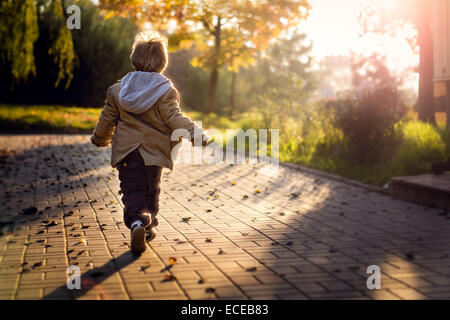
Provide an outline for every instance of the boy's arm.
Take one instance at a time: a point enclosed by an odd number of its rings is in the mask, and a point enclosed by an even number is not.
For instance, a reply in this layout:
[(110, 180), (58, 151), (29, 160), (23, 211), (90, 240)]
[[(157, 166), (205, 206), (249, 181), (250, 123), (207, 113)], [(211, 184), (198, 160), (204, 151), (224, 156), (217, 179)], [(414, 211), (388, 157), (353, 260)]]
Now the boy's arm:
[[(179, 106), (179, 102), (180, 100), (178, 92), (175, 89), (171, 88), (166, 95), (159, 107), (160, 113), (162, 117), (164, 122), (170, 129), (174, 130), (182, 128), (187, 130), (190, 134), (191, 142), (194, 143), (194, 135), (199, 129), (201, 133), (202, 129), (197, 125), (189, 118), (183, 115)], [(206, 135), (202, 133), (202, 141), (202, 145), (206, 145), (209, 139)]]
[(119, 118), (119, 110), (113, 102), (111, 87), (107, 91), (105, 104), (102, 111), (95, 129), (93, 133), (91, 138), (91, 142), (98, 147), (106, 147), (110, 142)]

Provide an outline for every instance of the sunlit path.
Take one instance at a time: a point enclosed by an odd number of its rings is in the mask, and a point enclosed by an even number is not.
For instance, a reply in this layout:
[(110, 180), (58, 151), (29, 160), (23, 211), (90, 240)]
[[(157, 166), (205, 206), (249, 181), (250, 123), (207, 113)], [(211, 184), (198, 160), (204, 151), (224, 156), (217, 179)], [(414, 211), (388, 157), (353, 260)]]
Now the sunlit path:
[[(311, 174), (283, 167), (275, 173), (262, 165), (178, 165), (173, 172), (164, 171), (161, 199), (160, 223), (157, 229), (157, 237), (142, 256), (134, 257), (129, 250), (129, 232), (123, 224), (117, 172), (109, 166), (109, 149), (97, 149), (88, 142), (88, 136), (4, 136), (0, 137), (1, 214), (0, 219), (0, 299), (217, 299), (327, 299), (331, 298), (370, 299), (450, 298), (450, 244), (448, 240), (450, 229), (450, 216), (441, 210), (423, 207)], [(82, 290), (67, 290), (67, 266), (75, 264), (80, 267), (82, 275)], [(367, 270), (371, 264), (381, 267), (381, 290), (367, 290)]]

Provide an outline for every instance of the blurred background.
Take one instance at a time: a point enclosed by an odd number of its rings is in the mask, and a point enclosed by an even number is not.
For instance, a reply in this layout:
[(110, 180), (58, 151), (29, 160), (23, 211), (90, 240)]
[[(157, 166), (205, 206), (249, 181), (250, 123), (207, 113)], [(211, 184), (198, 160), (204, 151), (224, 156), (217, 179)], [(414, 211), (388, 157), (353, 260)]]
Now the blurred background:
[[(450, 2), (446, 0), (287, 0), (281, 1), (259, 0), (148, 0), (22, 0), (1, 0), (0, 8), (0, 128), (6, 133), (42, 132), (89, 133), (94, 127), (104, 101), (106, 89), (133, 69), (129, 59), (131, 43), (139, 30), (157, 30), (168, 36), (170, 53), (169, 67), (165, 73), (181, 92), (183, 111), (209, 128), (276, 128), (280, 129), (280, 160), (300, 164), (382, 186), (392, 177), (431, 172), (431, 163), (448, 161), (450, 157), (450, 131), (447, 127), (446, 111), (449, 104), (450, 65), (448, 47)], [(76, 11), (66, 10), (73, 5), (80, 7), (80, 29), (68, 29), (69, 21), (74, 22)]]

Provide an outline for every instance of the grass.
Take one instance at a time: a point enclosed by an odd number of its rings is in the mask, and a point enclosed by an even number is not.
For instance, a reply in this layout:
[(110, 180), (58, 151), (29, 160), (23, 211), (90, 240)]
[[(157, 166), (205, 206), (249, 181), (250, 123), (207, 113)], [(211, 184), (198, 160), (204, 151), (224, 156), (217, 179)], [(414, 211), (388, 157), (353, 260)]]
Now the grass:
[[(40, 105), (21, 106), (19, 105), (0, 105), (0, 126), (3, 132), (46, 132), (69, 133), (90, 133), (94, 129), (101, 111), (99, 108), (88, 108)], [(199, 112), (192, 111), (185, 114), (196, 121), (202, 121), (202, 125), (206, 128), (215, 128), (220, 130), (224, 130), (228, 128), (239, 128), (239, 123), (217, 115), (213, 114), (206, 115)]]
[(396, 141), (385, 153), (381, 161), (371, 165), (358, 165), (353, 163), (349, 157), (345, 147), (339, 137), (335, 136), (333, 141), (325, 140), (328, 145), (323, 141), (311, 139), (307, 144), (295, 145), (294, 141), (280, 142), (280, 160), (301, 164), (316, 169), (337, 174), (352, 179), (378, 186), (382, 186), (395, 176), (405, 176), (431, 173), (431, 163), (447, 161), (450, 157), (450, 130), (441, 124), (437, 127), (413, 120), (400, 123), (396, 128)]
[[(397, 139), (395, 146), (389, 150), (381, 162), (371, 165), (353, 165), (345, 153), (342, 134), (337, 130), (323, 123), (319, 123), (305, 136), (301, 136), (294, 122), (280, 130), (280, 160), (304, 165), (312, 168), (337, 174), (353, 179), (379, 186), (384, 185), (391, 177), (429, 173), (431, 163), (450, 159), (450, 130), (445, 128), (445, 115), (437, 114), (438, 127), (418, 122), (413, 113), (409, 119), (398, 125), (395, 130)], [(100, 113), (102, 109), (55, 106), (30, 106), (0, 105), (0, 127), (3, 132), (42, 132), (65, 133), (90, 133), (94, 128)], [(199, 112), (186, 112), (186, 115), (197, 121), (202, 121), (203, 128), (214, 128), (224, 133), (226, 129), (251, 128), (266, 127), (253, 120), (251, 114), (243, 114), (235, 121), (213, 114), (206, 115)]]
[(94, 129), (101, 110), (96, 108), (87, 108), (39, 105), (35, 106), (0, 105), (0, 127), (3, 132), (47, 132), (70, 133), (89, 133)]

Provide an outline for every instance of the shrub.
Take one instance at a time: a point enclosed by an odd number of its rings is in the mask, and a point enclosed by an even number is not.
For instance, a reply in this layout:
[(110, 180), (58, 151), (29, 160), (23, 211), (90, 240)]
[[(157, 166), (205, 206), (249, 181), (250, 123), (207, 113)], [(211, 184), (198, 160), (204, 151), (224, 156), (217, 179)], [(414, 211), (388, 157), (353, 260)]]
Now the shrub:
[(416, 121), (409, 121), (400, 125), (399, 130), (402, 142), (395, 151), (388, 170), (394, 175), (411, 175), (425, 173), (430, 171), (430, 163), (435, 162), (446, 161), (446, 145), (441, 136), (437, 128), (429, 124)]
[(348, 93), (343, 97), (329, 103), (328, 106), (332, 114), (332, 118), (335, 126), (342, 130), (346, 142), (348, 146), (349, 160), (361, 164), (371, 164), (380, 161), (383, 157), (387, 156), (386, 151), (388, 147), (395, 143), (394, 127), (402, 119), (406, 112), (406, 108), (402, 102), (397, 89), (389, 86), (378, 86)]

